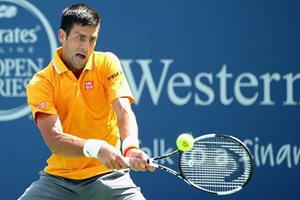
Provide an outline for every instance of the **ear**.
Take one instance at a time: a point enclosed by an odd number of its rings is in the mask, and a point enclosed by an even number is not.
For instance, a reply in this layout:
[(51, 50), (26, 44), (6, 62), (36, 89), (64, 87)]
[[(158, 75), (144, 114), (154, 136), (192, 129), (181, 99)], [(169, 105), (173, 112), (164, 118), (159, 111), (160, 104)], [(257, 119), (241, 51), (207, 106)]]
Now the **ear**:
[(66, 34), (64, 30), (63, 29), (59, 29), (58, 34), (58, 38), (61, 44), (63, 44), (66, 39)]

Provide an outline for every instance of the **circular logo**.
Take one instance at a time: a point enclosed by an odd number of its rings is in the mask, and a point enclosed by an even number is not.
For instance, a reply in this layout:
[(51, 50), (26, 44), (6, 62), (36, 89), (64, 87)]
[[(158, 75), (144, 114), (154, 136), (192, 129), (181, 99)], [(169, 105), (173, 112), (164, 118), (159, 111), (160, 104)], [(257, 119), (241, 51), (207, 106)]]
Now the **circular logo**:
[(22, 0), (0, 0), (0, 75), (0, 121), (6, 121), (15, 120), (30, 114), (31, 110), (26, 101), (26, 87), (28, 82), (35, 73), (43, 68), (47, 65), (54, 53), (57, 47), (56, 37), (50, 24), (42, 12), (29, 2)]

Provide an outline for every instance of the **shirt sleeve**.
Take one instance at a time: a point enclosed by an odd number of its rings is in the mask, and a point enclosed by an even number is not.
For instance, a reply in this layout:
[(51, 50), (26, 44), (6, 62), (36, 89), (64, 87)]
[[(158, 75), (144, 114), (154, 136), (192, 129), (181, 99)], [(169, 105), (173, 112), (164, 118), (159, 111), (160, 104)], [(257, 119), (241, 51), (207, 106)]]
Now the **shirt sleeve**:
[(107, 67), (106, 68), (107, 72), (105, 74), (108, 76), (104, 78), (106, 78), (107, 88), (108, 97), (110, 102), (117, 98), (124, 97), (128, 98), (131, 104), (132, 103), (134, 102), (134, 97), (131, 90), (124, 72), (118, 57), (111, 53), (107, 53), (106, 59), (106, 63)]
[(50, 114), (57, 114), (57, 112), (53, 102), (53, 91), (52, 87), (48, 81), (43, 77), (40, 75), (35, 74), (27, 86), (27, 101), (29, 105), (31, 108), (34, 121), (36, 122), (36, 113), (40, 112)]

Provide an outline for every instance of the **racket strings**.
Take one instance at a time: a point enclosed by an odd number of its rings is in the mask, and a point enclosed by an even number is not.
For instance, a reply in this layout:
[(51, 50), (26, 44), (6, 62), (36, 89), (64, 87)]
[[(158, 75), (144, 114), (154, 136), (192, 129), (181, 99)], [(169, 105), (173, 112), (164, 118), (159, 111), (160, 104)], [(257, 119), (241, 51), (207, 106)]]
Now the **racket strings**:
[(196, 140), (192, 150), (183, 153), (180, 159), (180, 167), (182, 172), (185, 177), (197, 187), (206, 190), (216, 192), (223, 192), (237, 189), (243, 186), (247, 181), (250, 175), (251, 169), (251, 162), (248, 154), (240, 144), (230, 138), (222, 137), (215, 137), (197, 141)]

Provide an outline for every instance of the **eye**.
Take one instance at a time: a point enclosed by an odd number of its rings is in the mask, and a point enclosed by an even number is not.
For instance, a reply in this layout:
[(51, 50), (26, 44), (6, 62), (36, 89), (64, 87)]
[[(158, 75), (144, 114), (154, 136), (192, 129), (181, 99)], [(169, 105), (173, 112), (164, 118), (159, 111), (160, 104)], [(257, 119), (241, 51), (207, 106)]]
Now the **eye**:
[(94, 43), (96, 40), (96, 38), (94, 37), (92, 37), (88, 40), (92, 43)]
[(77, 37), (79, 41), (83, 41), (84, 40), (84, 36), (82, 35), (78, 35)]

